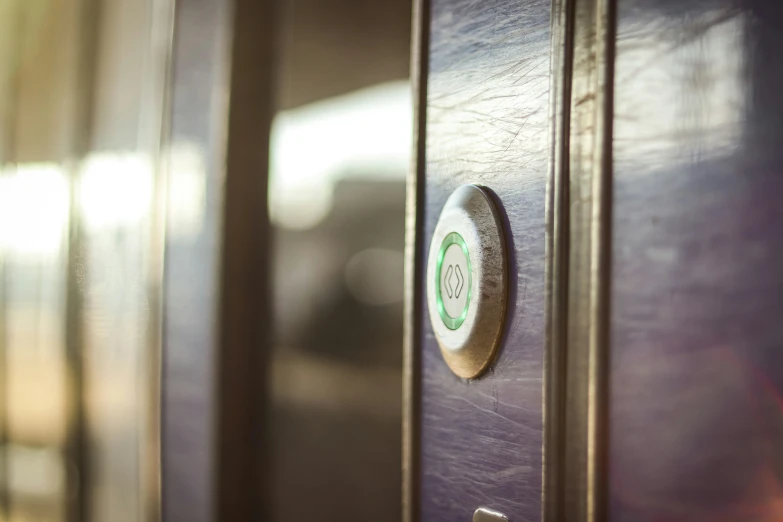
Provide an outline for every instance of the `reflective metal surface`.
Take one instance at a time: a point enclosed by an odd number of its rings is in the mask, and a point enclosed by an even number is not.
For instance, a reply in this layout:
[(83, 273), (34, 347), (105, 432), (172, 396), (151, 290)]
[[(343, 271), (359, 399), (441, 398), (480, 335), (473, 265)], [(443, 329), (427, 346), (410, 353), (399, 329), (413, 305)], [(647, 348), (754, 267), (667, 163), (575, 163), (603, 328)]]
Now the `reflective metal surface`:
[(596, 522), (605, 520), (606, 478), (605, 468), (606, 424), (606, 363), (609, 347), (608, 330), (608, 303), (610, 280), (611, 219), (612, 92), (614, 57), (614, 13), (612, 0), (577, 0), (566, 4), (571, 18), (571, 39), (570, 106), (567, 110), (569, 131), (567, 171), (568, 175), (567, 204), (560, 208), (561, 218), (568, 219), (568, 241), (566, 246), (568, 271), (558, 283), (567, 286), (567, 300), (558, 312), (566, 317), (566, 352), (562, 370), (549, 375), (554, 379), (560, 379), (561, 405), (560, 475), (555, 496), (561, 503), (548, 516), (567, 520)]
[(505, 317), (508, 290), (506, 245), (501, 222), (494, 204), (483, 188), (473, 185), (466, 185), (457, 189), (446, 201), (432, 238), (427, 269), (427, 293), (431, 324), (446, 362), (454, 373), (463, 378), (476, 378), (491, 364), (499, 344)]
[(783, 207), (779, 202), (783, 189), (783, 60), (783, 3), (766, 0), (619, 0), (615, 92), (613, 248), (612, 255), (609, 469), (610, 521), (767, 521), (783, 519), (783, 350), (783, 239)]

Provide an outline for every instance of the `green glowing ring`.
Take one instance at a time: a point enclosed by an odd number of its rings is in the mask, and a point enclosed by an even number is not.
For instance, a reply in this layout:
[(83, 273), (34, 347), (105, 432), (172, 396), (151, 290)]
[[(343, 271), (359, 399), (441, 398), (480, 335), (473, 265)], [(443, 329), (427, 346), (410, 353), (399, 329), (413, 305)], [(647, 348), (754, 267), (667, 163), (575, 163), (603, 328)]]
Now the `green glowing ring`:
[[(458, 329), (466, 319), (471, 299), (472, 287), (472, 271), (469, 253), (467, 246), (463, 238), (457, 232), (452, 232), (446, 236), (439, 250), (437, 259), (435, 275), (435, 289), (437, 306), (439, 314), (446, 327), (452, 330)], [(460, 246), (466, 259), (468, 271), (467, 279), (468, 295), (463, 310), (460, 316), (456, 318), (449, 316), (445, 309), (441, 294), (441, 286), (440, 281), (442, 264), (444, 259), (446, 250), (453, 244)]]

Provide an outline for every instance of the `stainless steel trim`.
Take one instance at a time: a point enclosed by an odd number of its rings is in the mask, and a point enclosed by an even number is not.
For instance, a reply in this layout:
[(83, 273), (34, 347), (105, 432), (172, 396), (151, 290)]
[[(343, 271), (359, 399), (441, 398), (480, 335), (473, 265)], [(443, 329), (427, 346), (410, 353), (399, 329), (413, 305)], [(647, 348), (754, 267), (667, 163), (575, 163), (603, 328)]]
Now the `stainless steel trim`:
[(402, 522), (416, 522), (420, 519), (419, 468), (420, 368), (420, 358), (417, 348), (421, 331), (421, 312), (418, 299), (423, 288), (421, 277), (417, 270), (423, 257), (423, 217), (426, 120), (430, 10), (429, 0), (413, 0), (413, 19), (411, 62), (411, 79), (414, 105), (413, 148), (411, 167), (408, 174), (406, 210), (403, 336), (403, 367), (402, 476)]
[(546, 522), (560, 522), (563, 513), (564, 448), (565, 434), (564, 423), (567, 341), (567, 326), (569, 237), (568, 228), (569, 149), (571, 78), (573, 59), (574, 0), (552, 0), (552, 38), (550, 128), (550, 169), (547, 188), (546, 283), (546, 331), (543, 405), (544, 419), (542, 502), (542, 520)]
[(591, 237), (593, 245), (591, 263), (592, 290), (590, 296), (590, 331), (588, 408), (587, 513), (588, 521), (593, 522), (606, 519), (607, 481), (606, 449), (608, 440), (607, 417), (610, 288), (612, 181), (612, 136), (613, 110), (615, 27), (615, 0), (597, 0), (596, 13), (596, 67), (598, 86), (596, 100), (596, 108), (593, 174), (593, 190), (594, 196)]
[(608, 333), (611, 189), (612, 101), (614, 54), (614, 0), (575, 0), (569, 156), (569, 216), (568, 329), (566, 377), (563, 495), (563, 519), (590, 522), (604, 520), (606, 512), (606, 468), (605, 463), (606, 425), (606, 361), (608, 350)]

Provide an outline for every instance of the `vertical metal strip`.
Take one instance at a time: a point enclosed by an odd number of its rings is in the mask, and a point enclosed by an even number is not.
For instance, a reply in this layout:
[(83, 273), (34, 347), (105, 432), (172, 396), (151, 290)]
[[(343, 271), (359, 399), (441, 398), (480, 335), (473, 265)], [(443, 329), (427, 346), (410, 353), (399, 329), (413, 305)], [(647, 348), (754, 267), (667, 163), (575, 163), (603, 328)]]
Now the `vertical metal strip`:
[(543, 522), (558, 522), (562, 520), (565, 428), (564, 423), (567, 344), (568, 256), (568, 165), (570, 114), (571, 78), (573, 54), (573, 0), (552, 0), (552, 36), (550, 130), (550, 170), (547, 182), (546, 290), (546, 330), (544, 386), (544, 416), (542, 518)]
[(421, 309), (423, 257), (423, 225), (426, 136), (426, 122), (430, 20), (430, 0), (413, 0), (411, 74), (414, 110), (413, 129), (413, 153), (407, 183), (405, 241), (404, 312), (403, 337), (403, 448), (402, 452), (403, 464), (402, 505), (404, 522), (418, 522), (420, 510), (419, 478), (420, 474), (419, 453), (420, 433), (419, 429), (421, 393), (420, 389), (421, 365), (419, 346), (421, 335)]
[(271, 301), (269, 277), (271, 256), (269, 219), (267, 209), (270, 126), (273, 114), (275, 29), (276, 23), (275, 0), (235, 0), (233, 4), (230, 61), (230, 98), (228, 110), (223, 211), (219, 343), (217, 350), (217, 396), (216, 506), (215, 521), (252, 521), (269, 519), (268, 486), (265, 471), (268, 467), (266, 455), (267, 440), (264, 420), (267, 407), (267, 383)]
[(89, 151), (93, 127), (94, 104), (99, 35), (99, 22), (101, 18), (101, 0), (81, 0), (78, 5), (79, 45), (77, 52), (76, 93), (73, 109), (73, 139), (70, 145), (71, 160), (67, 167), (69, 190), (69, 207), (67, 253), (66, 263), (65, 346), (68, 376), (67, 401), (69, 409), (66, 454), (69, 472), (67, 486), (68, 496), (67, 521), (72, 522), (89, 522), (92, 518), (91, 490), (92, 486), (88, 428), (86, 362), (84, 352), (85, 338), (83, 317), (84, 303), (82, 281), (84, 271), (85, 251), (83, 225), (77, 199), (79, 174), (81, 162)]
[(7, 378), (8, 374), (6, 352), (7, 345), (6, 340), (7, 333), (6, 304), (6, 275), (4, 254), (0, 251), (0, 521), (9, 520), (10, 512), (10, 501), (8, 465), (8, 399)]
[[(8, 89), (0, 93), (0, 114), (5, 115), (0, 124), (0, 176), (7, 176), (7, 166), (12, 158), (11, 151), (15, 150), (16, 109), (19, 89), (14, 69), (21, 61), (21, 41), (23, 22), (23, 10), (26, 5), (19, 2), (14, 2), (9, 5), (10, 15), (7, 20), (3, 20), (7, 45), (5, 49), (0, 48), (4, 53), (0, 62), (0, 82), (4, 77), (8, 82)], [(0, 249), (0, 520), (9, 520), (11, 512), (11, 497), (9, 487), (8, 445), (10, 441), (8, 415), (8, 383), (7, 334), (7, 285), (6, 252)]]
[(607, 475), (606, 451), (608, 444), (608, 377), (609, 325), (611, 274), (611, 220), (612, 198), (612, 145), (614, 72), (616, 31), (615, 16), (615, 0), (597, 0), (595, 23), (596, 74), (597, 78), (595, 128), (596, 140), (594, 146), (593, 174), (592, 239), (590, 315), (591, 330), (590, 343), (588, 407), (587, 513), (589, 522), (601, 521), (606, 519)]
[[(6, 264), (4, 252), (0, 249), (0, 521), (7, 521), (10, 517), (10, 503), (8, 453), (9, 436), (8, 429), (8, 383), (7, 342), (7, 280)], [(0, 176), (5, 175), (0, 169)]]
[(68, 473), (67, 478), (67, 521), (72, 522), (89, 522), (91, 518), (91, 507), (90, 496), (91, 482), (87, 419), (85, 360), (84, 356), (83, 301), (80, 285), (81, 272), (84, 268), (82, 256), (84, 252), (83, 239), (76, 198), (77, 188), (76, 167), (70, 171), (69, 188), (68, 250), (66, 264), (65, 346), (68, 376), (67, 383), (67, 402), (69, 411), (65, 452)]
[[(4, 251), (0, 250), (0, 521), (9, 520), (10, 512), (10, 501), (8, 465), (8, 392), (7, 343), (7, 315), (6, 311), (7, 285)], [(0, 176), (4, 174), (0, 170)]]
[(611, 240), (610, 227), (612, 166), (611, 162), (613, 105), (612, 100), (614, 55), (614, 0), (575, 0), (569, 158), (569, 237), (566, 384), (563, 495), (564, 520), (593, 522), (605, 519), (606, 477), (605, 453), (607, 430), (606, 404), (607, 382), (606, 360), (609, 348), (608, 328)]
[(142, 377), (145, 410), (143, 446), (142, 454), (146, 456), (142, 469), (140, 490), (143, 496), (143, 514), (145, 522), (159, 522), (162, 518), (162, 475), (161, 470), (162, 406), (162, 386), (164, 286), (166, 225), (169, 177), (168, 158), (166, 154), (171, 136), (170, 130), (171, 110), (171, 70), (174, 38), (175, 0), (151, 0), (151, 32), (150, 67), (153, 81), (147, 83), (151, 106), (149, 113), (151, 119), (145, 132), (150, 135), (155, 176), (155, 196), (151, 219), (151, 251), (147, 285), (150, 304), (150, 323), (148, 331), (145, 373)]

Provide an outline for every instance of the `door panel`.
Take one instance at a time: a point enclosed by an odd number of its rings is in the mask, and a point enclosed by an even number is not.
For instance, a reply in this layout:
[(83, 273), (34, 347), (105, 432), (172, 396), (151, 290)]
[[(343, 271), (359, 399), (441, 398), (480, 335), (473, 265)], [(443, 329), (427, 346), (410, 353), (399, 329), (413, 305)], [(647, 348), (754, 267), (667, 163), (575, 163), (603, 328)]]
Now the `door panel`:
[[(431, 0), (424, 17), (419, 116), (419, 159), (416, 186), (413, 298), (408, 309), (413, 315), (409, 351), (412, 428), (409, 434), (410, 495), (414, 520), (468, 520), (477, 507), (496, 509), (513, 520), (634, 521), (762, 521), (783, 519), (783, 326), (783, 207), (777, 202), (783, 190), (783, 97), (783, 32), (783, 6), (767, 0), (569, 0), (553, 5), (538, 0), (479, 2)], [(433, 231), (448, 195), (465, 182), (488, 186), (502, 212), (510, 257), (509, 306), (500, 353), (488, 374), (470, 382), (455, 378), (442, 359), (430, 322), (423, 280)]]
[(471, 183), (488, 186), (501, 210), (510, 256), (510, 291), (505, 329), (499, 355), (487, 375), (470, 382), (459, 378), (447, 368), (433, 334), (424, 294), (419, 295), (418, 317), (423, 327), (416, 350), (420, 350), (420, 517), (427, 521), (468, 520), (480, 505), (498, 510), (514, 520), (538, 520), (541, 516), (544, 329), (545, 215), (549, 155), (548, 124), (550, 76), (550, 1), (542, 0), (472, 2), (464, 0), (432, 0), (429, 33), (424, 177), (418, 179), (423, 185), (423, 263), (437, 219), (448, 196), (460, 185)]
[(611, 319), (609, 479), (610, 519), (618, 521), (780, 520), (783, 516), (783, 415), (780, 398), (783, 387), (783, 329), (779, 320), (783, 311), (783, 208), (778, 200), (783, 191), (781, 136), (783, 118), (782, 5), (769, 1), (697, 1), (619, 0), (615, 74), (614, 165)]

